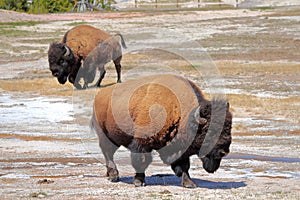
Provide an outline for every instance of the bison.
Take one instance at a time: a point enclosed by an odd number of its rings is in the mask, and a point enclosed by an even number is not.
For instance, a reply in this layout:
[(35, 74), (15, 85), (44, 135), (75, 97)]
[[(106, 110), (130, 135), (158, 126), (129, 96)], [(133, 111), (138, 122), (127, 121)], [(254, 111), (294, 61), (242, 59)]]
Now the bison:
[(98, 136), (99, 140), (99, 145), (105, 158), (107, 170), (107, 175), (112, 182), (119, 181), (119, 173), (113, 159), (114, 154), (121, 145), (130, 150), (132, 166), (135, 170), (134, 185), (139, 186), (145, 185), (145, 171), (152, 160), (151, 151), (156, 150), (159, 154), (161, 159), (164, 163), (169, 164), (177, 176), (181, 178), (182, 186), (190, 188), (196, 187), (195, 183), (191, 180), (189, 173), (190, 163), (189, 157), (193, 155), (198, 155), (203, 164), (203, 168), (209, 173), (213, 173), (219, 168), (222, 158), (228, 154), (231, 141), (232, 114), (229, 110), (229, 104), (225, 98), (215, 98), (209, 101), (205, 99), (201, 91), (193, 82), (180, 76), (168, 74), (162, 74), (160, 75), (154, 75), (101, 88), (95, 96), (91, 126)]
[[(117, 82), (121, 82), (121, 64), (122, 54), (121, 47), (117, 39), (109, 34), (103, 31), (89, 25), (78, 25), (65, 33), (61, 42), (55, 42), (51, 43), (48, 52), (48, 58), (49, 66), (53, 76), (57, 77), (59, 84), (64, 84), (68, 79), (77, 89), (86, 88), (95, 78), (96, 69), (99, 68), (100, 72), (100, 77), (96, 84), (99, 87), (105, 74), (104, 64), (105, 64), (111, 60), (114, 62), (117, 73)], [(82, 66), (88, 69), (82, 71), (78, 77), (77, 76), (82, 63), (86, 60), (90, 61), (85, 65)], [(126, 46), (122, 34), (115, 34), (121, 37), (121, 43), (124, 49)], [(84, 84), (82, 87), (79, 83), (80, 78), (84, 78)], [(90, 62), (96, 58), (97, 62)], [(102, 63), (98, 61), (102, 59)]]

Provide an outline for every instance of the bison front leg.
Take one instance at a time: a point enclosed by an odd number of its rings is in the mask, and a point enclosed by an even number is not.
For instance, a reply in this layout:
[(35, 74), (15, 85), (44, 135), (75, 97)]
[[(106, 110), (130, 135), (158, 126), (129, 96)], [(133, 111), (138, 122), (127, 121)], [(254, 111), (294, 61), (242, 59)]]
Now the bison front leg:
[(182, 186), (188, 188), (195, 188), (196, 186), (196, 184), (192, 181), (188, 172), (188, 171), (190, 167), (190, 161), (188, 157), (187, 159), (183, 159), (176, 161), (175, 162), (171, 164), (172, 169), (175, 173), (175, 175), (182, 178)]
[(145, 171), (146, 169), (152, 161), (152, 157), (151, 153), (133, 153), (132, 151), (131, 155), (131, 159), (132, 165), (136, 172), (133, 183), (136, 187), (144, 186), (146, 185), (145, 180)]

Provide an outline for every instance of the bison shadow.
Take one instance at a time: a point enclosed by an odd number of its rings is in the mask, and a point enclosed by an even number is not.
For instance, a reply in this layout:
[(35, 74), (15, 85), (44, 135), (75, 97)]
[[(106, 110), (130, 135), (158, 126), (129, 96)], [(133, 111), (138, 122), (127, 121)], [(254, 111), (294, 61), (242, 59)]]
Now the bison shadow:
[(104, 84), (99, 87), (96, 85), (92, 85), (87, 88), (78, 88), (74, 87), (74, 89), (79, 90), (92, 90), (96, 88), (96, 89), (99, 88), (103, 88), (117, 84), (115, 83), (106, 83), (108, 84)]
[[(147, 176), (146, 179), (146, 184), (149, 186), (161, 185), (162, 186), (178, 186), (182, 187), (181, 182), (181, 178), (171, 174), (155, 174), (157, 175)], [(232, 182), (234, 181), (224, 182), (217, 182), (205, 180), (198, 179), (196, 178), (192, 178), (192, 179), (199, 188), (214, 189), (232, 189), (237, 188), (246, 187), (246, 184), (242, 181)], [(134, 177), (127, 176), (123, 177), (120, 177), (120, 181), (127, 184), (132, 184), (134, 179), (132, 178)]]

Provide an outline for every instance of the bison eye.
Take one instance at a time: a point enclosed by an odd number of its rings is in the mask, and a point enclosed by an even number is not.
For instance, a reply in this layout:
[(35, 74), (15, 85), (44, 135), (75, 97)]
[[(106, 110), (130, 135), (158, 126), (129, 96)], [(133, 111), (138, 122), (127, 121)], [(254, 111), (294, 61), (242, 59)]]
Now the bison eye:
[(224, 157), (226, 155), (225, 151), (221, 151), (219, 154), (220, 157)]
[(220, 150), (219, 150), (217, 155), (215, 156), (218, 158), (222, 158), (228, 154), (229, 153), (225, 152), (226, 151), (222, 149)]
[(62, 58), (59, 62), (60, 65), (61, 63), (61, 66), (64, 62), (64, 60)]

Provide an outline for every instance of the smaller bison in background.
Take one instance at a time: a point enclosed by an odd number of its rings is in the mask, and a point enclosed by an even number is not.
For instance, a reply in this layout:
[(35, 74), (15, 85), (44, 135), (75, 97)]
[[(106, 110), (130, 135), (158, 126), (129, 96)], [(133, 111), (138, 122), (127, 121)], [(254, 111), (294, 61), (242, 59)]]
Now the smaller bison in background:
[[(60, 84), (64, 84), (68, 79), (77, 89), (87, 88), (89, 83), (93, 82), (96, 74), (97, 68), (100, 70), (100, 77), (95, 85), (99, 87), (105, 74), (105, 70), (104, 65), (112, 60), (114, 62), (117, 73), (117, 82), (121, 82), (121, 66), (122, 52), (121, 47), (117, 39), (109, 34), (103, 31), (88, 25), (79, 25), (66, 32), (61, 42), (57, 42), (51, 43), (48, 52), (48, 58), (49, 66), (53, 76), (57, 77)], [(122, 34), (116, 34), (121, 37), (121, 43), (124, 49), (126, 46)], [(84, 78), (84, 85), (82, 86), (79, 84), (80, 78)], [(84, 61), (88, 61), (86, 65)], [(83, 61), (83, 67), (81, 67)]]
[(229, 110), (229, 103), (224, 99), (214, 99), (210, 101), (205, 99), (201, 91), (193, 82), (178, 76), (165, 74), (145, 77), (106, 87), (99, 90), (94, 102), (94, 111), (91, 123), (92, 127), (98, 135), (100, 147), (106, 160), (107, 174), (110, 180), (114, 182), (119, 180), (119, 173), (113, 159), (114, 154), (121, 145), (127, 148), (131, 151), (131, 163), (136, 172), (134, 179), (134, 186), (145, 186), (145, 170), (152, 161), (151, 151), (155, 150), (159, 153), (160, 157), (164, 163), (169, 164), (176, 175), (182, 179), (182, 185), (189, 188), (193, 188), (197, 186), (191, 179), (189, 174), (190, 162), (189, 157), (192, 155), (198, 155), (203, 164), (203, 168), (209, 173), (213, 173), (219, 168), (222, 158), (228, 154), (231, 141), (231, 136), (232, 116)]

